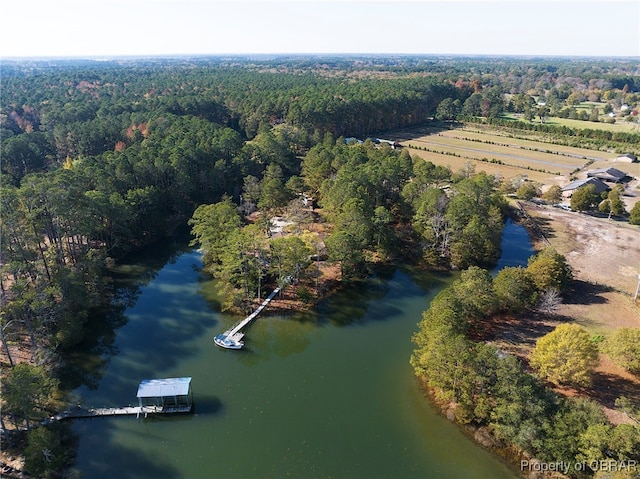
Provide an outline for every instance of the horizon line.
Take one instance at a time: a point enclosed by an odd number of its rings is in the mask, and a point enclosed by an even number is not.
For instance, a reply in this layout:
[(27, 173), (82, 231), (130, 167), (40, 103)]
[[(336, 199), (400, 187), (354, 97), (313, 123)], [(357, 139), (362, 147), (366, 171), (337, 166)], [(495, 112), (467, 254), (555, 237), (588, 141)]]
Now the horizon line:
[(49, 54), (41, 55), (6, 55), (0, 54), (0, 61), (41, 60), (75, 60), (79, 59), (101, 61), (115, 59), (179, 58), (184, 57), (296, 57), (389, 57), (397, 56), (410, 57), (459, 57), (468, 58), (472, 57), (511, 58), (577, 58), (588, 59), (592, 58), (603, 59), (640, 59), (640, 55), (597, 55), (560, 53), (556, 54), (534, 53), (429, 53), (403, 52), (386, 52), (382, 53), (376, 52), (249, 52), (237, 53), (224, 52), (220, 53), (162, 53), (106, 54), (88, 54), (66, 55)]

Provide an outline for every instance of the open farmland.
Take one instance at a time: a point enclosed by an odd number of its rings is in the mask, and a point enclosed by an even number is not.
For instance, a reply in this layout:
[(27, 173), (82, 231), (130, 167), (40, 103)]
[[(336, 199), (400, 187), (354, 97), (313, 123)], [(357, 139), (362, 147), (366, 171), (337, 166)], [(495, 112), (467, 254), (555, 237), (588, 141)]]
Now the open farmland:
[(403, 146), (409, 149), (412, 155), (417, 155), (436, 164), (448, 166), (456, 172), (470, 160), (476, 167), (476, 171), (485, 171), (490, 174), (500, 173), (504, 178), (512, 178), (525, 174), (529, 179), (543, 183), (556, 183), (555, 176), (567, 176), (584, 167), (592, 161), (604, 159), (603, 152), (554, 145), (535, 140), (509, 137), (496, 130), (484, 130), (461, 128), (446, 130), (427, 129), (407, 131), (398, 134), (399, 140)]
[(506, 179), (511, 179), (519, 176), (526, 175), (528, 179), (541, 183), (555, 183), (552, 173), (531, 170), (521, 167), (495, 163), (488, 161), (475, 160), (465, 156), (456, 156), (437, 153), (410, 148), (410, 152), (412, 156), (417, 156), (438, 165), (446, 166), (455, 172), (462, 170), (468, 162), (474, 164), (476, 173), (483, 171), (491, 175), (499, 175)]
[(450, 167), (454, 171), (459, 171), (470, 161), (475, 167), (476, 171), (484, 171), (489, 174), (498, 174), (507, 179), (525, 175), (528, 179), (544, 185), (563, 185), (569, 183), (571, 176), (579, 176), (588, 169), (600, 168), (612, 166), (622, 169), (638, 179), (640, 175), (640, 164), (620, 164), (610, 161), (617, 155), (608, 152), (551, 143), (549, 136), (534, 132), (518, 132), (517, 136), (509, 129), (495, 128), (482, 125), (467, 125), (452, 129), (426, 128), (407, 130), (398, 132), (393, 136), (414, 155), (439, 165)]
[[(472, 141), (488, 144), (493, 144), (507, 146), (523, 150), (536, 151), (558, 155), (571, 157), (579, 159), (599, 161), (608, 158), (610, 154), (585, 148), (581, 148), (555, 144), (548, 140), (548, 136), (535, 132), (520, 131), (517, 136), (510, 130), (505, 130), (497, 129), (483, 125), (466, 125), (459, 129), (442, 132), (443, 136), (462, 138)], [(463, 132), (463, 135), (457, 132)]]

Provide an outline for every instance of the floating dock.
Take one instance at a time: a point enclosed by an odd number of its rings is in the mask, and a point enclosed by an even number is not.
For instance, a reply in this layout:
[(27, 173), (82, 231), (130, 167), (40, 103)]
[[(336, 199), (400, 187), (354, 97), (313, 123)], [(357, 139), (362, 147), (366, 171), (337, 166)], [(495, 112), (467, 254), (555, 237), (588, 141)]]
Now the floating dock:
[(260, 305), (256, 310), (244, 319), (240, 321), (230, 329), (222, 333), (215, 336), (214, 341), (215, 344), (223, 348), (230, 349), (241, 349), (244, 345), (243, 338), (245, 334), (240, 331), (257, 317), (260, 313), (279, 292), (281, 288), (277, 286), (271, 293)]

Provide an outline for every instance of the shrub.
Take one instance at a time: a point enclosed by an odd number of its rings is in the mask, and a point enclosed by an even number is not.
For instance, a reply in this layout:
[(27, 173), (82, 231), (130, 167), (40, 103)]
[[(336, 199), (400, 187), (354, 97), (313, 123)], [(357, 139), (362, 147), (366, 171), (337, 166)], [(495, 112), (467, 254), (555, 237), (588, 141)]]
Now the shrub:
[(308, 288), (304, 286), (300, 286), (297, 290), (297, 296), (299, 300), (305, 303), (310, 303), (313, 301), (314, 295)]
[(629, 220), (631, 224), (636, 225), (640, 225), (640, 201), (634, 205), (630, 212), (630, 218)]

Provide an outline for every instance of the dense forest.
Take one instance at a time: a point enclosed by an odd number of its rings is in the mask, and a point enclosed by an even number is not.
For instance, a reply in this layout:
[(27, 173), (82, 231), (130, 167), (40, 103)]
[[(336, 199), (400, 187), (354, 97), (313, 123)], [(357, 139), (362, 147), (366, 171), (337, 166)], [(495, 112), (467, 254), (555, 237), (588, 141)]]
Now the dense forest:
[[(467, 169), (455, 172), (417, 159), (371, 137), (390, 130), (457, 120), (505, 121), (531, 129), (532, 122), (500, 119), (506, 111), (542, 117), (550, 113), (571, 116), (572, 101), (605, 101), (616, 109), (629, 105), (628, 120), (634, 120), (640, 100), (638, 63), (622, 61), (586, 61), (563, 59), (473, 59), (408, 57), (276, 57), (148, 59), (144, 60), (5, 62), (2, 67), (1, 142), (1, 297), (0, 338), (7, 367), (3, 383), (2, 430), (30, 430), (26, 449), (27, 469), (41, 475), (63, 466), (66, 458), (44, 464), (33, 451), (45, 444), (50, 450), (60, 450), (60, 436), (44, 428), (31, 429), (60, 401), (59, 380), (68, 353), (82, 341), (93, 311), (112, 301), (108, 268), (126, 254), (173, 235), (189, 222), (196, 242), (204, 247), (206, 268), (225, 284), (223, 307), (240, 307), (260, 295), (265, 281), (281, 283), (311, 275), (313, 255), (320, 256), (317, 243), (302, 237), (269, 238), (269, 218), (285, 209), (290, 212), (304, 195), (316, 201), (330, 230), (325, 242), (327, 260), (339, 266), (343, 280), (368, 276), (376, 263), (400, 258), (440, 269), (490, 266), (498, 256), (500, 232), (507, 209), (496, 178)], [(477, 315), (491, 314), (494, 307), (455, 304), (455, 327), (442, 323), (448, 338), (471, 355), (481, 346), (468, 346), (464, 334)], [(477, 393), (460, 409), (469, 420), (485, 424), (499, 405), (472, 416)], [(639, 147), (639, 134), (610, 134), (597, 140)], [(511, 363), (491, 363), (495, 373), (530, 380)], [(11, 344), (27, 348), (32, 362), (13, 361)], [(416, 354), (413, 366), (430, 377), (429, 361)], [(503, 438), (535, 454), (543, 450), (523, 443), (505, 432)], [(556, 132), (566, 138), (589, 138), (581, 130), (566, 129)], [(464, 382), (456, 385), (451, 396), (459, 401), (469, 393)], [(566, 411), (555, 399), (540, 410)], [(433, 342), (427, 333), (419, 333), (418, 346)], [(255, 213), (262, 221), (246, 222), (247, 213)]]

